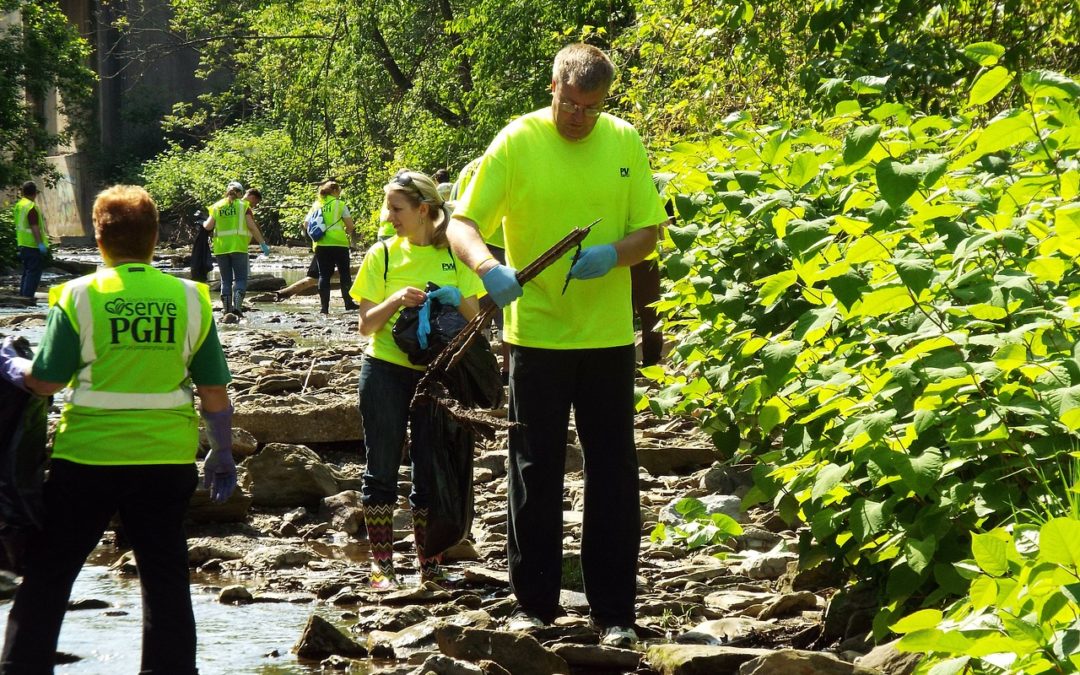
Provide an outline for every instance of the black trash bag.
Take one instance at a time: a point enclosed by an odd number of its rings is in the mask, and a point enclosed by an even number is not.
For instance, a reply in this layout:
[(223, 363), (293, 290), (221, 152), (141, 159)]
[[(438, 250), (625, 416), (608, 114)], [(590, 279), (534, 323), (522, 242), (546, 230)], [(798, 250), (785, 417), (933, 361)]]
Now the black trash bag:
[(190, 275), (192, 280), (206, 283), (214, 261), (210, 240), (210, 233), (202, 227), (202, 223), (197, 223), (197, 228), (191, 254), (190, 269)]
[[(429, 320), (431, 330), (428, 337), (428, 345), (426, 349), (420, 346), (417, 334), (420, 307), (407, 307), (401, 311), (392, 329), (392, 334), (396, 344), (407, 356), (410, 362), (416, 365), (428, 365), (435, 357), (468, 322), (455, 306), (445, 305), (437, 300), (430, 300), (431, 306)], [(440, 287), (428, 281), (425, 291), (431, 293)]]
[(468, 348), (459, 360), (442, 378), (450, 395), (466, 407), (490, 409), (499, 408), (504, 404), (504, 388), (501, 371), (497, 359), (488, 341), (484, 336), (477, 334), (473, 338)]
[[(44, 520), (42, 493), (47, 455), (47, 412), (50, 402), (50, 398), (32, 395), (16, 387), (5, 379), (0, 378), (0, 568), (21, 573), (22, 556), (27, 537), (42, 527)], [(19, 338), (13, 344), (22, 357), (32, 358), (32, 353), (26, 340)]]
[(475, 434), (458, 423), (441, 407), (429, 400), (420, 404), (413, 414), (430, 416), (434, 430), (435, 446), (432, 453), (434, 483), (429, 506), (428, 521), (422, 554), (426, 557), (433, 557), (442, 553), (470, 534), (474, 515), (473, 470), (473, 455), (475, 444)]

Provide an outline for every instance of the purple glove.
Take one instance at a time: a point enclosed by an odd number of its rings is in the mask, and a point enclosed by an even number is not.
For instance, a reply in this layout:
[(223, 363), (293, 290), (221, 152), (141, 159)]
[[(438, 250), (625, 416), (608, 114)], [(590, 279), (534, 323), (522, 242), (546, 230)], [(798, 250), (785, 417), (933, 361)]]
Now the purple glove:
[(500, 264), (493, 267), (484, 274), (481, 279), (488, 294), (498, 307), (502, 308), (522, 296), (523, 290), (516, 277), (517, 271), (509, 266)]
[(237, 483), (236, 465), (232, 455), (232, 421), (233, 409), (231, 404), (227, 409), (214, 413), (203, 411), (202, 416), (206, 423), (207, 433), (211, 447), (203, 463), (203, 487), (209, 488), (212, 501), (220, 503), (228, 500)]
[(0, 347), (0, 377), (16, 387), (28, 393), (32, 393), (26, 385), (25, 377), (31, 370), (31, 361), (19, 354), (14, 345), (15, 337), (6, 337)]
[(570, 271), (570, 276), (576, 279), (585, 280), (598, 278), (608, 273), (617, 264), (617, 252), (614, 246), (610, 244), (605, 244), (585, 248), (576, 256)]

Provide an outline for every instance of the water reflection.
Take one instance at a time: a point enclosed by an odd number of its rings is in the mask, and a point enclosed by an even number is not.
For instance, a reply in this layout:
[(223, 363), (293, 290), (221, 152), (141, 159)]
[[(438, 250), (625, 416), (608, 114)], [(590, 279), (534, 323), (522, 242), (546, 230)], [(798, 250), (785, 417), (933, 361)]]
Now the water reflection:
[[(318, 668), (300, 664), (290, 651), (314, 608), (314, 604), (261, 603), (239, 606), (222, 605), (217, 600), (217, 588), (192, 586), (194, 612), (198, 629), (198, 665), (202, 675), (231, 674), (308, 673), (319, 672)], [(142, 621), (140, 589), (138, 580), (116, 577), (104, 566), (86, 565), (75, 583), (72, 599), (92, 598), (105, 600), (112, 605), (109, 609), (70, 611), (64, 619), (58, 650), (81, 657), (79, 662), (57, 666), (57, 673), (136, 673), (139, 669)], [(5, 626), (10, 601), (5, 601), (0, 607)], [(275, 651), (279, 656), (267, 656)]]

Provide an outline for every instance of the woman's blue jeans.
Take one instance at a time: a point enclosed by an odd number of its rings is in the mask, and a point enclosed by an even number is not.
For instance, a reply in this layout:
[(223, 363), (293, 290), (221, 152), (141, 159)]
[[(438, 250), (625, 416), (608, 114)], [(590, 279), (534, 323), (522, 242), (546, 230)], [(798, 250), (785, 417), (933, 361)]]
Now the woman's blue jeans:
[(402, 461), (407, 428), (410, 432), (409, 456), (411, 460), (412, 484), (410, 503), (413, 509), (428, 507), (433, 484), (432, 452), (435, 441), (428, 404), (419, 407), (414, 413), (410, 413), (410, 406), (416, 387), (424, 372), (394, 364), (365, 355), (359, 379), (359, 407), (363, 425), (367, 457), (362, 487), (362, 500), (365, 505), (395, 504), (397, 497), (397, 481), (398, 469)]
[(234, 291), (242, 293), (246, 291), (249, 273), (249, 260), (247, 252), (221, 254), (215, 256), (218, 265), (221, 282), (220, 292), (222, 297), (226, 297), (232, 300)]

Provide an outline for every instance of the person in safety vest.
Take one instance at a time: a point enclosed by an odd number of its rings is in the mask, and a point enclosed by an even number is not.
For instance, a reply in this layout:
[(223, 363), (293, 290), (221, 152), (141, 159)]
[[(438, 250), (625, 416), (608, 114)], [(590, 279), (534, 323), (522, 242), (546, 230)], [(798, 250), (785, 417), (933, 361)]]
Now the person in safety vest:
[(328, 314), (331, 290), (331, 279), (336, 268), (339, 276), (340, 290), (347, 311), (354, 311), (359, 308), (349, 295), (349, 290), (352, 285), (350, 261), (350, 238), (355, 232), (355, 225), (348, 206), (340, 199), (341, 188), (337, 181), (325, 181), (320, 187), (316, 204), (321, 206), (323, 219), (326, 227), (325, 234), (317, 241), (313, 241), (313, 248), (319, 267), (318, 290), (322, 314)]
[(21, 198), (15, 203), (13, 215), (19, 258), (23, 265), (19, 293), (23, 297), (34, 298), (39, 284), (45, 260), (49, 250), (49, 243), (45, 230), (45, 220), (41, 210), (36, 202), (38, 191), (36, 184), (30, 180), (21, 185)]
[(73, 582), (112, 519), (117, 513), (134, 551), (143, 597), (142, 673), (195, 674), (196, 670), (196, 632), (190, 596), (187, 548), (183, 519), (199, 477), (195, 462), (200, 422), (193, 402), (193, 392), (199, 396), (211, 448), (203, 464), (203, 482), (214, 502), (228, 499), (236, 484), (236, 469), (232, 455), (232, 408), (225, 388), (231, 378), (215, 328), (208, 290), (203, 284), (166, 275), (150, 265), (158, 234), (158, 209), (142, 187), (114, 186), (98, 194), (93, 207), (95, 238), (106, 267), (52, 289), (45, 334), (33, 361), (17, 357), (9, 343), (0, 348), (0, 376), (37, 395), (50, 395), (69, 385), (71, 393), (63, 408), (54, 441), (50, 471), (44, 486), (45, 523), (27, 542), (25, 573), (9, 614), (0, 667), (1, 673), (52, 673), (57, 643)]
[[(607, 55), (591, 45), (571, 44), (555, 55), (551, 84), (552, 104), (509, 122), (490, 144), (455, 210), (447, 234), (458, 258), (478, 274), (492, 300), (505, 310), (505, 339), (511, 346), (509, 417), (520, 424), (509, 430), (508, 541), (509, 577), (519, 606), (508, 626), (511, 630), (530, 630), (552, 621), (559, 612), (564, 467), (569, 416), (573, 408), (584, 459), (585, 499), (581, 562), (592, 622), (605, 646), (625, 646), (635, 643), (636, 568), (640, 541), (638, 468), (634, 436), (635, 345), (629, 267), (656, 249), (657, 226), (667, 220), (642, 141), (633, 126), (602, 111), (616, 70)], [(523, 290), (516, 273), (575, 228), (595, 222), (581, 251), (545, 268)], [(507, 263), (498, 262), (483, 240), (502, 226)]]
[(213, 234), (212, 248), (218, 265), (221, 284), (220, 291), (223, 314), (243, 314), (242, 302), (246, 291), (249, 272), (248, 247), (252, 237), (256, 239), (264, 255), (269, 255), (270, 249), (254, 219), (251, 205), (241, 197), (245, 190), (240, 182), (234, 181), (228, 183), (224, 197), (209, 207), (209, 215), (202, 226)]
[[(476, 275), (452, 256), (445, 234), (450, 212), (431, 179), (422, 173), (402, 170), (384, 187), (387, 216), (398, 235), (368, 249), (350, 294), (359, 302), (359, 333), (372, 337), (365, 352), (359, 379), (359, 405), (364, 428), (367, 460), (362, 489), (365, 522), (371, 549), (371, 586), (380, 590), (398, 585), (393, 562), (393, 518), (397, 496), (397, 477), (407, 430), (411, 429), (410, 455), (412, 474), (411, 504), (417, 553), (422, 582), (441, 578), (441, 556), (425, 557), (423, 551), (434, 484), (433, 454), (437, 437), (435, 417), (428, 402), (411, 411), (410, 402), (427, 366), (413, 364), (393, 338), (393, 328), (403, 308), (423, 306), (430, 297), (455, 308), (467, 319), (474, 317), (479, 307), (477, 298), (483, 289)], [(440, 287), (429, 294), (423, 289), (431, 282)]]

